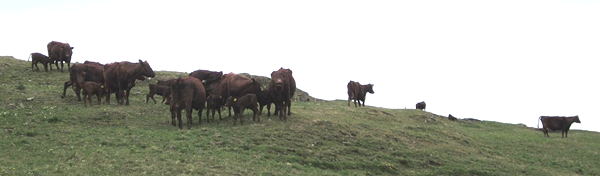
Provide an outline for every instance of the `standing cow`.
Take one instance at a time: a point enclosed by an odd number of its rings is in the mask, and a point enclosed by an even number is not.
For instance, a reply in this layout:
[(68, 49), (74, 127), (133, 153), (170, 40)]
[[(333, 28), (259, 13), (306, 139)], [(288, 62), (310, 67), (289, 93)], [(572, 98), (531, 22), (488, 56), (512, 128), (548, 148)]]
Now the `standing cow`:
[(44, 66), (44, 69), (47, 73), (48, 69), (48, 64), (50, 63), (51, 65), (51, 61), (50, 58), (40, 53), (31, 53), (30, 57), (32, 58), (32, 61), (31, 65), (32, 71), (36, 71), (34, 69), (34, 64), (37, 71), (41, 71), (40, 70), (37, 64), (40, 63)]
[(76, 94), (78, 101), (81, 101), (81, 96), (80, 92), (82, 87), (83, 82), (88, 81), (97, 82), (95, 83), (104, 84), (104, 77), (103, 75), (104, 71), (104, 67), (101, 65), (85, 63), (83, 64), (76, 64), (70, 69), (69, 73), (70, 79), (64, 83), (63, 95), (60, 97), (63, 98), (66, 96), (66, 90), (69, 86), (73, 86), (73, 89)]
[[(205, 81), (208, 94), (220, 95), (225, 101), (229, 97), (239, 98), (244, 95), (249, 93), (256, 94), (260, 91), (260, 85), (255, 79), (244, 76), (239, 74), (230, 73), (220, 76), (218, 79), (211, 82), (207, 82)], [(231, 116), (231, 107), (228, 107), (229, 116)], [(190, 76), (194, 78), (194, 75)]]
[(192, 109), (198, 109), (199, 123), (201, 123), (202, 112), (205, 106), (206, 98), (206, 93), (203, 85), (201, 81), (193, 77), (188, 77), (186, 78), (177, 78), (171, 86), (171, 97), (170, 108), (172, 121), (172, 125), (176, 127), (175, 119), (176, 117), (178, 122), (180, 130), (182, 127), (181, 111), (185, 109), (188, 122), (188, 128), (191, 128), (192, 122)]
[[(561, 130), (562, 138), (566, 138), (571, 125), (575, 122), (576, 123), (581, 123), (578, 116), (565, 117), (559, 116), (542, 116), (538, 119), (542, 122), (543, 127), (542, 130), (545, 136), (548, 137), (550, 136), (548, 134), (549, 130)], [(539, 121), (538, 123), (538, 128), (539, 126)]]
[[(68, 43), (63, 43), (55, 41), (52, 41), (47, 44), (48, 55), (52, 64), (54, 62), (58, 71), (58, 62), (60, 62), (61, 63), (61, 67), (60, 69), (62, 73), (64, 64), (63, 63), (66, 62), (67, 64), (68, 69), (70, 72), (70, 65), (72, 54), (72, 50), (75, 47), (71, 47)], [(52, 66), (50, 64), (50, 70), (52, 70)]]
[(422, 102), (420, 102), (415, 105), (416, 107), (416, 109), (421, 110), (423, 110), (423, 112), (426, 108), (426, 104), (423, 100)]
[(365, 104), (366, 92), (373, 94), (374, 94), (373, 88), (373, 84), (362, 85), (358, 82), (351, 81), (347, 84), (348, 94), (348, 106), (350, 106), (350, 103), (353, 99), (355, 107), (357, 107), (357, 103), (358, 101), (358, 106), (361, 106), (361, 102), (362, 100), (362, 105), (364, 108)]
[(269, 89), (271, 95), (272, 101), (276, 105), (275, 113), (278, 113), (280, 120), (287, 120), (286, 115), (291, 115), (291, 100), (295, 92), (296, 88), (296, 84), (292, 74), (292, 70), (280, 68), (280, 69), (271, 73), (271, 81), (268, 89)]
[[(138, 79), (146, 79), (143, 77), (154, 77), (155, 73), (150, 66), (147, 61), (138, 60), (140, 61), (137, 63), (126, 62), (128, 61), (114, 63), (105, 65), (104, 78), (105, 84), (105, 88), (108, 95), (112, 92), (116, 92), (118, 97), (124, 97), (125, 105), (129, 105), (129, 95), (131, 88), (135, 86), (135, 81)], [(110, 96), (106, 96), (106, 104), (110, 104)], [(123, 101), (118, 101), (119, 104), (123, 104)]]

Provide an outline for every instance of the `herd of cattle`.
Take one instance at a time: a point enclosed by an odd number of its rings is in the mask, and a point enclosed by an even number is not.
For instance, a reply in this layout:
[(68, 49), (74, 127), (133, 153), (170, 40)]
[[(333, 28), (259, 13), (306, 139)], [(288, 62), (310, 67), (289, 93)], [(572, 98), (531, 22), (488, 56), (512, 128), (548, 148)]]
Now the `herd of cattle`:
[[(281, 120), (286, 121), (291, 112), (291, 101), (296, 89), (296, 84), (290, 69), (281, 68), (271, 73), (271, 83), (263, 90), (258, 82), (253, 78), (249, 78), (243, 75), (205, 70), (197, 70), (191, 73), (187, 77), (164, 80), (160, 80), (155, 84), (149, 84), (149, 92), (146, 96), (146, 103), (151, 99), (156, 103), (153, 95), (159, 95), (163, 97), (162, 102), (170, 106), (171, 122), (173, 126), (179, 125), (179, 128), (183, 128), (182, 115), (181, 111), (186, 110), (187, 127), (191, 128), (193, 110), (197, 110), (200, 124), (203, 110), (206, 109), (206, 121), (210, 123), (211, 112), (213, 121), (216, 112), (221, 120), (221, 109), (228, 108), (230, 117), (232, 107), (234, 111), (234, 125), (238, 121), (243, 124), (242, 114), (245, 109), (253, 110), (253, 121), (260, 121), (260, 116), (265, 105), (270, 116), (271, 103), (275, 105), (274, 115), (278, 115)], [(101, 104), (101, 97), (106, 97), (105, 104), (110, 104), (110, 96), (113, 92), (119, 105), (128, 105), (130, 92), (135, 85), (136, 80), (144, 80), (148, 77), (154, 77), (155, 74), (148, 62), (139, 60), (137, 64), (125, 61), (106, 64), (101, 64), (97, 62), (86, 61), (82, 64), (74, 64), (71, 68), (70, 64), (73, 48), (67, 43), (52, 41), (47, 44), (48, 56), (40, 53), (31, 53), (32, 62), (31, 69), (39, 71), (38, 63), (43, 65), (45, 71), (52, 70), (52, 63), (58, 68), (58, 63), (61, 62), (61, 73), (63, 69), (63, 62), (66, 62), (69, 73), (69, 80), (64, 83), (63, 93), (61, 97), (65, 97), (67, 87), (72, 87), (79, 101), (81, 101), (81, 93), (83, 93), (84, 105), (92, 104), (91, 100), (92, 96), (96, 96), (99, 104)], [(543, 116), (539, 118), (543, 125), (542, 132), (548, 137), (548, 130), (562, 130), (562, 137), (566, 137), (572, 123), (580, 123), (578, 116), (568, 117), (557, 117)], [(353, 100), (355, 107), (365, 106), (365, 98), (367, 93), (373, 94), (373, 84), (362, 85), (358, 82), (351, 81), (347, 84), (348, 98), (348, 107)], [(426, 106), (425, 102), (416, 103), (416, 109), (425, 110)], [(449, 115), (447, 119), (458, 120), (455, 116)]]

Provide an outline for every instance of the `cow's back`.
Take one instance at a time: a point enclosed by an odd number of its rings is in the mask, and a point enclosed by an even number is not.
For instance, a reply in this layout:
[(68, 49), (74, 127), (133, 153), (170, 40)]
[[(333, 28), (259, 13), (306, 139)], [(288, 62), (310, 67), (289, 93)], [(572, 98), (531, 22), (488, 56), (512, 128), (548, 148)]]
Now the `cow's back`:
[(565, 118), (566, 117), (557, 117), (543, 116), (539, 118), (542, 122), (543, 128), (549, 129), (552, 130), (560, 130), (565, 126), (567, 122)]

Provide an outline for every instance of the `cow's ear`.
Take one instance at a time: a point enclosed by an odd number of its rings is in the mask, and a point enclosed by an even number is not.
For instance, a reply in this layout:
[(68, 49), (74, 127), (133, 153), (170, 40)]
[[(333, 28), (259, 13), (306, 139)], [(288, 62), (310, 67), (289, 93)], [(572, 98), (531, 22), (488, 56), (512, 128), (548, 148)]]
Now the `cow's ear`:
[(69, 47), (72, 49), (74, 49), (74, 47)]
[(143, 62), (140, 58), (139, 61), (138, 59), (139, 63), (143, 63)]

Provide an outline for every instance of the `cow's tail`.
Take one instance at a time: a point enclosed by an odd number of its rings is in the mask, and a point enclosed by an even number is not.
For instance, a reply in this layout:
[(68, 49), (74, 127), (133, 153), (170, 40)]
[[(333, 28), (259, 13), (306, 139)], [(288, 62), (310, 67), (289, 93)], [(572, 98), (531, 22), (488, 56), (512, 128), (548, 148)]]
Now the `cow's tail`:
[(31, 61), (30, 60), (32, 56), (32, 54), (30, 54), (27, 61)]
[(540, 122), (542, 117), (540, 116), (538, 120), (537, 127), (539, 130), (539, 124)]

